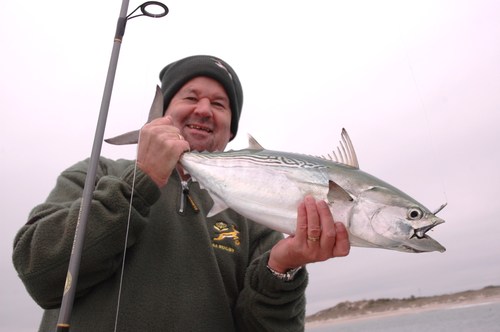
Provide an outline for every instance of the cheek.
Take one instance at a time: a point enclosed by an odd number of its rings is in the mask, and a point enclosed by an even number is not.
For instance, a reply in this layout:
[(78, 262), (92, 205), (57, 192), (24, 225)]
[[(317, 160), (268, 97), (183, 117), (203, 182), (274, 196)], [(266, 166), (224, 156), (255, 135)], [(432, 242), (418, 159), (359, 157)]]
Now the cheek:
[[(224, 115), (217, 118), (217, 124), (219, 141), (224, 143), (225, 144), (230, 141), (233, 135), (231, 132), (231, 116), (228, 116), (224, 114)], [(220, 146), (219, 149), (221, 148)]]
[(173, 110), (168, 110), (168, 108), (164, 116), (170, 116), (172, 120), (172, 124), (177, 127), (181, 126), (183, 122), (185, 122), (188, 112), (185, 112), (181, 110), (177, 109)]
[(224, 132), (223, 136), (223, 140), (224, 144), (227, 144), (231, 139), (233, 135), (232, 134), (229, 129), (228, 130)]
[(221, 113), (223, 114), (218, 114), (217, 121), (218, 122), (220, 127), (229, 131), (230, 131), (231, 121), (231, 113), (227, 114), (228, 113)]

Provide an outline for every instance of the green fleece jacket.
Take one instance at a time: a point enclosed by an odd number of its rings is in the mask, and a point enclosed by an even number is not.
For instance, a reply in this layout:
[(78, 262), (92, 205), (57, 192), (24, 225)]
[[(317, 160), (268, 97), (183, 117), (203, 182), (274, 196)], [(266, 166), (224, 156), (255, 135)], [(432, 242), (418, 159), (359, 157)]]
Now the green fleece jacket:
[[(266, 268), (270, 249), (283, 235), (248, 220), (230, 209), (209, 218), (205, 217), (213, 203), (207, 192), (200, 189), (197, 183), (189, 183), (189, 198), (182, 189), (182, 183), (176, 174), (171, 177), (167, 185), (160, 190), (145, 173), (138, 170), (136, 176), (117, 327), (118, 331), (304, 331), (306, 272), (303, 268), (290, 283), (277, 279)], [(133, 178), (134, 162), (129, 160), (112, 161), (101, 157), (88, 222), (75, 299), (70, 322), (70, 331), (113, 331), (118, 302), (119, 283)], [(88, 164), (88, 160), (77, 163), (62, 173), (45, 203), (34, 208), (26, 225), (21, 228), (15, 238), (13, 256), (14, 265), (31, 296), (45, 310), (39, 331), (55, 331)]]

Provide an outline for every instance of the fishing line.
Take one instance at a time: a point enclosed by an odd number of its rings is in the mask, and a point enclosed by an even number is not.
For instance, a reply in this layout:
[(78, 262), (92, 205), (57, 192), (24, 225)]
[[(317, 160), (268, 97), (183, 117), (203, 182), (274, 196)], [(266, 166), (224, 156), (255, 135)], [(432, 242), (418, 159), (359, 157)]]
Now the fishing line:
[(444, 180), (444, 172), (442, 168), (437, 161), (438, 159), (437, 149), (436, 147), (437, 143), (432, 145), (432, 142), (437, 142), (437, 139), (431, 140), (433, 133), (431, 129), (431, 124), (429, 112), (425, 104), (414, 73), (413, 66), (412, 66), (407, 52), (405, 47), (405, 53), (407, 60), (410, 72), (417, 94), (420, 104), (420, 106), (424, 114), (425, 119), (427, 123), (426, 130), (427, 128), (427, 145), (430, 146), (430, 149), (433, 156), (433, 160), (434, 166), (438, 173), (445, 200), (445, 202), (448, 202), (448, 196), (447, 198), (446, 188)]
[[(407, 46), (401, 33), (398, 34), (401, 44), (403, 47), (406, 60), (409, 70), (412, 81), (415, 88), (421, 111), (424, 113), (424, 117), (427, 124), (426, 128), (427, 130), (426, 141), (427, 139), (427, 146), (429, 146), (434, 166), (438, 173), (445, 201), (445, 203), (439, 207), (437, 211), (439, 211), (447, 204), (448, 200), (444, 178), (444, 172), (442, 168), (437, 161), (438, 157), (437, 151), (436, 144), (431, 144), (438, 141), (436, 139), (432, 140), (434, 135), (431, 129), (431, 123), (430, 118), (429, 111), (423, 99), (421, 91), (418, 83), (416, 77), (409, 55)], [(400, 25), (398, 31), (403, 31)]]
[[(118, 331), (117, 330), (120, 307), (121, 298), (123, 281), (124, 275), (125, 264), (127, 251), (129, 234), (131, 217), (132, 211), (132, 205), (135, 189), (136, 178), (137, 170), (137, 157), (134, 163), (133, 175), (131, 189), (131, 193), (128, 213), (125, 238), (123, 253), (122, 263), (119, 282), (118, 299), (117, 297), (116, 314), (115, 319), (114, 332)], [(139, 146), (140, 138), (139, 134), (138, 142), (137, 146)]]

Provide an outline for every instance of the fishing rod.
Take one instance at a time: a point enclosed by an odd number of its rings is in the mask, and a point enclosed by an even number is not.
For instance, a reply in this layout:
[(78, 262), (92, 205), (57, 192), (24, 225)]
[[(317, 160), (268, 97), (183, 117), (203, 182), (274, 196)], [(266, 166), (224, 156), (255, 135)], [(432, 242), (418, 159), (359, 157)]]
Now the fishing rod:
[[(69, 331), (70, 327), (70, 318), (75, 296), (83, 247), (86, 228), (90, 209), (90, 205), (95, 187), (95, 181), (104, 135), (106, 123), (117, 65), (120, 49), (126, 26), (127, 20), (141, 16), (146, 16), (154, 18), (159, 18), (167, 15), (169, 10), (163, 3), (156, 1), (149, 1), (145, 2), (139, 6), (131, 13), (127, 15), (129, 0), (123, 0), (117, 24), (115, 36), (102, 99), (92, 150), (82, 196), (82, 200), (79, 212), (69, 264), (56, 331), (57, 332)], [(155, 11), (150, 10), (146, 7), (156, 7)], [(139, 9), (140, 13), (134, 15)]]

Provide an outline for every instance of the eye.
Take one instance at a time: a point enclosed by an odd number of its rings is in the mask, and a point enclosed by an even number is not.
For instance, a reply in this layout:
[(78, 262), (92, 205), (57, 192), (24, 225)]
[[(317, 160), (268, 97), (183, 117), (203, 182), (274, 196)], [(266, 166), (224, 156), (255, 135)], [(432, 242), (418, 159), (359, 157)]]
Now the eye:
[(222, 101), (214, 100), (216, 101), (212, 101), (212, 104), (215, 108), (220, 109), (222, 110), (227, 109), (227, 104)]
[(411, 207), (413, 208), (409, 208), (407, 214), (407, 218), (410, 220), (418, 220), (422, 218), (423, 214), (422, 210), (421, 209), (416, 207)]

